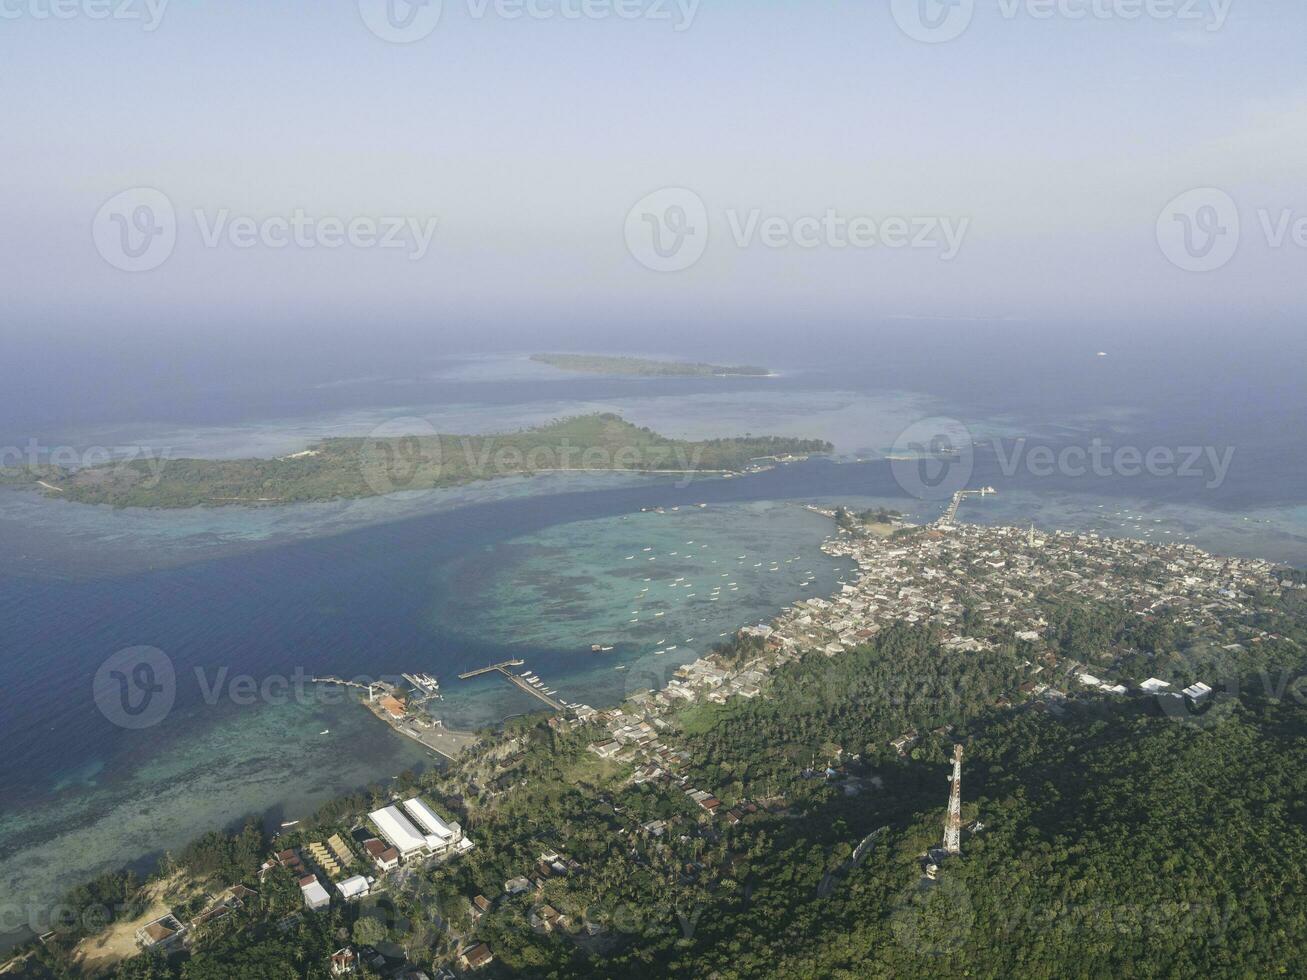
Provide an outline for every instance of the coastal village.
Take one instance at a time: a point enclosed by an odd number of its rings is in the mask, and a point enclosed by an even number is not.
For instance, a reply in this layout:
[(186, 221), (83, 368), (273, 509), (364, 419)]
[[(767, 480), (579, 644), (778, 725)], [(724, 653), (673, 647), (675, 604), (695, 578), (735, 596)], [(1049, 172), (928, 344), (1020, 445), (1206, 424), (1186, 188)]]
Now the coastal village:
[[(600, 723), (610, 737), (589, 746), (598, 756), (636, 765), (633, 780), (651, 779), (678, 771), (679, 753), (661, 737), (668, 715), (698, 701), (725, 703), (728, 699), (765, 697), (770, 673), (814, 650), (833, 658), (867, 641), (892, 622), (937, 626), (946, 649), (975, 652), (995, 645), (995, 640), (970, 636), (963, 624), (968, 616), (982, 615), (993, 632), (1027, 646), (1027, 681), (1000, 699), (1000, 706), (1027, 699), (1056, 707), (1057, 701), (1080, 695), (1142, 696), (1202, 702), (1225, 677), (1189, 678), (1186, 683), (1153, 677), (1125, 684), (1114, 662), (1086, 663), (1053, 654), (1046, 641), (1049, 624), (1040, 609), (1039, 598), (1051, 595), (1122, 605), (1142, 618), (1168, 612), (1195, 629), (1226, 635), (1230, 654), (1275, 637), (1251, 624), (1255, 598), (1275, 597), (1295, 584), (1278, 579), (1275, 565), (1262, 560), (1216, 557), (1188, 544), (1160, 545), (1096, 535), (959, 524), (947, 519), (921, 529), (896, 523), (893, 534), (871, 534), (844, 527), (822, 547), (826, 553), (853, 559), (858, 573), (833, 597), (801, 600), (771, 622), (743, 628), (739, 634), (763, 641), (759, 654), (733, 667), (711, 654), (679, 669), (663, 690), (634, 692), (620, 707), (602, 711), (583, 706), (573, 713), (579, 721)], [(716, 810), (716, 800), (709, 791), (686, 787), (707, 813)], [(919, 733), (908, 731), (892, 742), (900, 754), (915, 744)], [(812, 508), (835, 520), (835, 510)]]
[[(1082, 534), (954, 523), (952, 507), (937, 523), (919, 528), (882, 515), (873, 522), (830, 508), (810, 507), (836, 523), (837, 531), (822, 547), (827, 554), (848, 559), (855, 569), (832, 596), (799, 600), (771, 621), (742, 628), (729, 646), (676, 669), (664, 687), (630, 691), (620, 705), (604, 709), (567, 702), (547, 718), (551, 730), (585, 736), (588, 753), (616, 769), (627, 783), (681, 795), (697, 820), (636, 820), (620, 832), (630, 842), (715, 835), (785, 801), (735, 799), (728, 807), (713, 787), (687, 776), (692, 757), (678, 737), (677, 715), (693, 705), (769, 697), (772, 674), (785, 664), (815, 654), (835, 659), (864, 644), (893, 623), (921, 624), (937, 629), (943, 648), (966, 656), (1003, 643), (1020, 644), (1026, 676), (1017, 688), (997, 693), (995, 704), (1058, 712), (1067, 699), (1092, 697), (1151, 698), (1194, 707), (1213, 695), (1224, 678), (1218, 676), (1134, 677), (1109, 655), (1080, 661), (1056, 654), (1041, 601), (1051, 595), (1114, 604), (1143, 619), (1164, 613), (1220, 641), (1233, 653), (1276, 638), (1253, 623), (1257, 604), (1297, 586), (1266, 561), (1215, 557), (1187, 544), (1161, 545)], [(295, 843), (275, 849), (258, 873), (261, 887), (270, 875), (288, 873), (302, 894), (302, 908), (282, 923), (288, 931), (306, 914), (410, 892), (423, 873), (466, 855), (476, 846), (460, 825), (419, 795), (395, 794), (392, 802), (320, 836), (287, 831)], [(441, 922), (448, 951), (431, 970), (347, 936), (329, 961), (330, 976), (372, 974), (410, 978), (471, 974), (495, 962), (495, 950), (476, 936), (476, 925), (506, 902), (529, 899), (531, 930), (568, 936), (577, 942), (600, 941), (607, 926), (550, 898), (552, 883), (587, 873), (585, 866), (565, 854), (563, 840), (539, 846), (539, 855), (506, 878), (493, 898), (480, 893), (461, 896), (470, 928)], [(516, 738), (468, 736), (456, 746), (431, 725), (405, 733), (454, 758), (474, 761), (451, 771), (467, 793), (491, 800), (511, 794), (517, 785), (513, 765), (522, 756)], [(187, 944), (259, 897), (258, 890), (237, 883), (194, 908), (189, 919), (170, 907), (135, 929), (135, 943), (142, 951), (166, 951)], [(378, 698), (370, 688), (365, 704), (399, 731), (412, 723), (406, 705), (389, 690)], [(886, 743), (890, 751), (905, 756), (923, 736), (909, 729)], [(832, 778), (839, 760), (814, 760), (813, 777)], [(451, 796), (446, 813), (464, 808), (462, 796)], [(435, 697), (435, 680), (422, 677), (428, 697)]]

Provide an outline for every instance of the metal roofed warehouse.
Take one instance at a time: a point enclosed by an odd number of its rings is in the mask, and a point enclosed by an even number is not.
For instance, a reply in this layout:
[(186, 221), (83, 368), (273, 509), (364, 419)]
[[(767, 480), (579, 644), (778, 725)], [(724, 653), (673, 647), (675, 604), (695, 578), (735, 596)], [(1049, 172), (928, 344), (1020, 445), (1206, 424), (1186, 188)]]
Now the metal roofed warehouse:
[(401, 855), (406, 857), (427, 847), (429, 842), (394, 805), (370, 812), (369, 817), (387, 841), (399, 851)]
[(441, 818), (420, 798), (412, 798), (403, 803), (404, 808), (412, 819), (428, 833), (438, 836), (447, 842), (456, 835), (454, 830)]

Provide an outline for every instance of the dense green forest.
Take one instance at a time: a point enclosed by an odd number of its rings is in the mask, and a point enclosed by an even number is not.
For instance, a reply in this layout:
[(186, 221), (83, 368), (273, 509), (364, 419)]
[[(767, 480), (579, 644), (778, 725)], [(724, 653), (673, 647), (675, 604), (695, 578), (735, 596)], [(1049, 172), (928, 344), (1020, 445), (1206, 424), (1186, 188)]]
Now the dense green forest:
[(767, 457), (828, 452), (832, 447), (824, 441), (750, 435), (700, 441), (672, 440), (608, 413), (566, 419), (526, 431), (488, 435), (437, 434), (333, 438), (318, 443), (301, 453), (274, 459), (206, 459), (140, 458), (69, 471), (47, 466), (9, 468), (0, 472), (0, 483), (47, 483), (45, 490), (75, 501), (123, 506), (172, 508), (232, 504), (271, 504), (367, 497), (402, 491), (448, 487), (507, 476), (524, 476), (559, 470), (611, 470), (641, 472), (740, 471)]
[[(323, 977), (330, 952), (347, 942), (431, 968), (451, 963), (459, 947), (485, 941), (496, 957), (478, 976), (585, 977), (1225, 977), (1299, 975), (1307, 934), (1307, 696), (1297, 596), (1261, 614), (1287, 631), (1274, 650), (1248, 654), (1238, 692), (1202, 710), (1164, 711), (1154, 698), (1078, 695), (1056, 701), (1010, 698), (1026, 655), (1018, 644), (970, 654), (945, 650), (931, 630), (898, 625), (838, 658), (813, 653), (778, 670), (767, 698), (692, 706), (673, 716), (666, 739), (687, 753), (682, 779), (632, 783), (629, 767), (586, 751), (601, 730), (532, 716), (510, 721), (499, 740), (446, 770), (406, 778), (397, 792), (420, 789), (459, 819), (478, 847), (457, 861), (388, 881), (385, 896), (300, 915), (298, 888), (280, 868), (260, 884), (252, 873), (268, 847), (256, 828), (207, 836), (169, 859), (164, 870), (224, 884), (243, 879), (261, 897), (172, 959), (140, 956), (117, 969), (118, 978)], [(1184, 638), (1176, 623), (1143, 633), (1107, 606), (1050, 605), (1055, 640), (1063, 654), (1090, 643), (1123, 648)], [(942, 861), (934, 881), (924, 875), (927, 853), (941, 838), (953, 744), (964, 745), (962, 855)], [(277, 846), (358, 828), (361, 814), (391, 794), (378, 789), (331, 805)], [(505, 893), (510, 878), (531, 877), (545, 853), (569, 866), (518, 896)], [(68, 976), (58, 942), (27, 961), (29, 976)], [(79, 899), (130, 898), (138, 882), (112, 875)], [(686, 793), (706, 788), (723, 802), (710, 820)], [(721, 651), (728, 660), (753, 656), (759, 640), (744, 637)], [(475, 921), (469, 901), (480, 894), (493, 908)], [(541, 928), (545, 908), (562, 914), (565, 927)], [(890, 741), (910, 730), (916, 738), (895, 748)]]

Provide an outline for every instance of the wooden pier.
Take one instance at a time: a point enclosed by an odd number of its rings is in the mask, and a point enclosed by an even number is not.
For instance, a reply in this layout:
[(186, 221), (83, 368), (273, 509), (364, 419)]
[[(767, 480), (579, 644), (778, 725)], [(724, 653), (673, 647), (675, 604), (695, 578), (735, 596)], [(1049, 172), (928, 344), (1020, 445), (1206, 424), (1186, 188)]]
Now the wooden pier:
[(515, 659), (496, 664), (487, 666), (458, 674), (459, 679), (469, 679), (477, 676), (496, 671), (507, 673), (507, 667), (523, 666), (525, 661), (521, 659)]
[(555, 711), (563, 711), (565, 707), (563, 703), (527, 681), (522, 677), (512, 672), (509, 668), (524, 665), (525, 661), (516, 659), (458, 674), (460, 679), (468, 679), (494, 672), (499, 672), (518, 688), (542, 701)]

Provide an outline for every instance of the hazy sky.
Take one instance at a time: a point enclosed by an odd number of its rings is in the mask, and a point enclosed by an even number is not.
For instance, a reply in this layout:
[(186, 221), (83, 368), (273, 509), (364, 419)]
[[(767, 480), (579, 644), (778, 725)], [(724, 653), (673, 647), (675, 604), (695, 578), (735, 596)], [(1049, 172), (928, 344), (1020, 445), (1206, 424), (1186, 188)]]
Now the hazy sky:
[[(0, 0), (2, 331), (68, 339), (134, 338), (169, 331), (380, 336), (401, 324), (491, 343), (505, 324), (589, 330), (596, 346), (651, 322), (782, 326), (908, 317), (1147, 323), (1188, 319), (1256, 324), (1303, 314), (1307, 240), (1295, 245), (1293, 220), (1307, 216), (1307, 79), (1302, 52), (1307, 6), (1283, 0), (982, 0), (827, 2), (619, 0), (628, 17), (612, 16), (614, 0), (444, 1), (439, 22), (422, 39), (390, 44), (375, 32), (427, 29), (432, 9), (350, 2), (147, 0)], [(688, 188), (708, 218), (703, 256), (679, 271), (655, 272), (629, 236), (687, 227), (664, 197), (627, 219), (636, 202), (663, 188)], [(1196, 272), (1179, 268), (1159, 242), (1159, 223), (1228, 233), (1229, 210), (1200, 196), (1189, 219), (1163, 212), (1180, 193), (1210, 186), (1229, 194), (1241, 230), (1236, 251), (1193, 254), (1220, 267)], [(152, 226), (136, 188), (157, 190), (175, 213), (175, 241), (157, 268), (127, 273), (102, 254)], [(326, 246), (318, 222), (371, 218), (402, 247)], [(838, 246), (851, 220), (876, 237), (895, 235), (897, 217), (926, 247)], [(955, 39), (932, 44), (907, 36), (920, 25), (967, 26)], [(297, 209), (315, 230), (282, 248)]]

